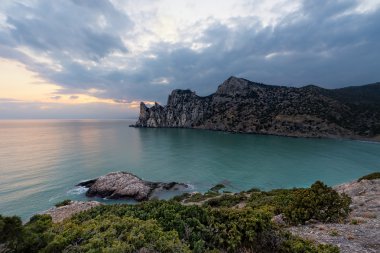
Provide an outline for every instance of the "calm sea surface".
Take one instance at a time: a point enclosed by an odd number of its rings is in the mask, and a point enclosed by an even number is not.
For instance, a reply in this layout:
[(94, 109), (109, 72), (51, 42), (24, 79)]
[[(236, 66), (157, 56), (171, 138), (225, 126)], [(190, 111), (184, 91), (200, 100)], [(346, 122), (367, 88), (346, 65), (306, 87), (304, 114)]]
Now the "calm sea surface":
[(74, 187), (78, 182), (100, 176), (109, 172), (123, 170), (132, 172), (145, 179), (159, 181), (176, 181), (189, 183), (194, 187), (193, 191), (205, 191), (215, 184), (221, 182), (227, 183), (231, 191), (238, 191), (256, 187), (263, 189), (302, 187), (308, 186), (318, 179), (330, 185), (350, 181), (368, 173), (380, 170), (380, 143), (342, 140), (314, 139), (303, 139), (217, 132), (197, 130), (177, 129), (138, 129), (128, 127), (134, 121), (122, 120), (107, 121), (103, 120), (26, 120), (24, 121), (0, 121), (0, 215), (20, 215), (24, 220), (36, 213), (50, 208), (53, 204), (64, 199), (86, 200), (83, 189)]

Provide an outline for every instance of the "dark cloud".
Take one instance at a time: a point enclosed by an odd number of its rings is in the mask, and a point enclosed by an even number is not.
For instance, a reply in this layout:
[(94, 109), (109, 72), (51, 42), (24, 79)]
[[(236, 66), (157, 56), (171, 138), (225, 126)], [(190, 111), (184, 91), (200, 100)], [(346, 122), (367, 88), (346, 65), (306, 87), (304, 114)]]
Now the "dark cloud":
[[(234, 25), (216, 20), (209, 22), (208, 27), (195, 36), (193, 42), (207, 46), (197, 51), (190, 48), (189, 44), (181, 43), (156, 42), (142, 55), (132, 58), (122, 39), (128, 36), (128, 29), (132, 29), (133, 25), (129, 18), (107, 1), (67, 1), (52, 1), (44, 0), (35, 5), (28, 6), (19, 4), (7, 10), (7, 23), (13, 28), (0, 32), (0, 55), (22, 61), (45, 78), (62, 86), (62, 93), (83, 92), (91, 88), (101, 91), (93, 95), (118, 101), (147, 100), (166, 102), (167, 95), (173, 88), (189, 88), (204, 96), (214, 91), (217, 85), (231, 75), (244, 77), (254, 81), (280, 85), (302, 85), (312, 83), (331, 88), (375, 82), (380, 80), (380, 49), (380, 13), (377, 9), (367, 13), (354, 12), (359, 1), (321, 1), (303, 0), (301, 9), (281, 19), (280, 23), (274, 26), (263, 27), (257, 17), (237, 17), (228, 21)], [(18, 47), (25, 47), (41, 53), (58, 64), (62, 68), (58, 71), (51, 71), (51, 64), (44, 64), (13, 49)], [(125, 67), (121, 67), (115, 62), (110, 66), (102, 61), (115, 52), (120, 52), (128, 62)]]
[(75, 100), (79, 98), (79, 96), (75, 95), (71, 95), (69, 98), (73, 100)]
[[(263, 28), (258, 30), (252, 25), (256, 20), (249, 17), (236, 19), (234, 29), (215, 21), (199, 38), (197, 42), (212, 45), (199, 53), (179, 46), (173, 50), (173, 45), (164, 44), (155, 47), (152, 53), (157, 55), (157, 59), (145, 61), (141, 72), (146, 74), (140, 78), (141, 97), (146, 90), (152, 90), (148, 99), (156, 98), (163, 88), (168, 92), (171, 88), (191, 88), (205, 95), (215, 90), (217, 84), (230, 75), (234, 75), (265, 83), (281, 85), (285, 84), (298, 86), (313, 83), (329, 88), (363, 84), (380, 81), (379, 71), (380, 63), (375, 59), (380, 57), (380, 34), (375, 30), (380, 30), (380, 14), (379, 10), (369, 13), (360, 14), (351, 11), (357, 7), (357, 1), (349, 1), (339, 4), (332, 1), (304, 1), (303, 9), (296, 15), (284, 20), (278, 26)], [(171, 87), (155, 87), (148, 84), (152, 77), (165, 76), (170, 77), (174, 80)], [(164, 101), (165, 95), (159, 98)]]

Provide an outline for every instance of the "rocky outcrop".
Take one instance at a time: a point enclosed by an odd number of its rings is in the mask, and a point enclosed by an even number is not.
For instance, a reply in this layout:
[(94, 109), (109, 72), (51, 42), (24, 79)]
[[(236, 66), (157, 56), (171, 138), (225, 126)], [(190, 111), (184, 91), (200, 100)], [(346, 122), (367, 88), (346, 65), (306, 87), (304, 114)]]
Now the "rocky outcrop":
[(62, 221), (73, 216), (73, 215), (90, 209), (94, 207), (102, 205), (100, 202), (94, 201), (85, 202), (79, 201), (72, 201), (67, 205), (66, 205), (58, 207), (53, 207), (42, 213), (43, 214), (47, 214), (51, 216), (54, 223), (57, 223)]
[(209, 96), (201, 97), (189, 90), (174, 90), (169, 97), (166, 106), (156, 104), (149, 108), (142, 102), (140, 106), (140, 116), (134, 127), (173, 127), (205, 129), (236, 132), (270, 134), (287, 136), (320, 137), (369, 138), (376, 140), (380, 139), (380, 83), (362, 86), (330, 90), (311, 85), (299, 88), (291, 87), (265, 85), (240, 78), (231, 77), (220, 85), (215, 93)]
[(351, 210), (349, 217), (345, 223), (339, 224), (334, 223), (326, 224), (320, 223), (294, 227), (290, 227), (289, 231), (298, 236), (320, 243), (324, 243), (337, 245), (343, 253), (350, 253), (354, 252), (361, 253), (365, 253), (380, 252), (380, 179), (363, 180), (359, 182), (346, 183), (333, 188), (340, 193), (344, 193), (351, 197), (352, 201), (350, 206)]
[(128, 199), (130, 198), (139, 201), (146, 200), (150, 198), (153, 194), (161, 191), (186, 189), (188, 186), (185, 184), (173, 182), (167, 183), (157, 182), (153, 182), (145, 181), (131, 173), (125, 172), (113, 172), (95, 179), (79, 183), (77, 186), (82, 186), (90, 188), (85, 194), (90, 197), (99, 197), (111, 199)]

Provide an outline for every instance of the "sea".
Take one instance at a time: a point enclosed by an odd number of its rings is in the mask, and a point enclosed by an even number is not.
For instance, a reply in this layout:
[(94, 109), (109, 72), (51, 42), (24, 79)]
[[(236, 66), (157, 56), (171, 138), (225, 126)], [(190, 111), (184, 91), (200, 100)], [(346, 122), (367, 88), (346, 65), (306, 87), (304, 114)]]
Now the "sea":
[[(85, 197), (85, 188), (75, 186), (81, 181), (95, 178), (110, 172), (121, 171), (131, 172), (146, 180), (167, 182), (172, 181), (187, 183), (191, 192), (204, 192), (217, 183), (222, 183), (227, 186), (226, 190), (235, 192), (249, 189), (254, 187), (266, 190), (281, 188), (307, 187), (319, 179), (330, 186), (354, 180), (364, 175), (380, 170), (380, 143), (352, 140), (296, 138), (249, 134), (237, 134), (205, 130), (183, 129), (169, 129), (133, 128), (128, 126), (136, 120), (1, 120), (0, 125), (0, 215), (18, 215), (25, 221), (33, 215), (51, 208), (56, 203), (65, 199), (78, 200), (97, 200), (107, 204), (127, 202), (133, 204), (133, 201), (119, 201)], [(172, 192), (157, 197), (170, 198), (179, 192)]]

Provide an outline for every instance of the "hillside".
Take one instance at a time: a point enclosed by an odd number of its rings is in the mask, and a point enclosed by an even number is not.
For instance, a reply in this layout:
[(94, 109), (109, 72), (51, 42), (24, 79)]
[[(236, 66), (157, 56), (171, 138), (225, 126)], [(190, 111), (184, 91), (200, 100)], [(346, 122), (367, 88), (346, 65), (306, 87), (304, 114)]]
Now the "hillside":
[(141, 102), (139, 118), (134, 127), (172, 127), (193, 128), (235, 132), (268, 134), (288, 136), (313, 137), (334, 137), (372, 139), (380, 137), (380, 83), (337, 89), (325, 89), (312, 85), (305, 86), (300, 88), (268, 85), (252, 82), (242, 78), (230, 77), (220, 85), (215, 93), (205, 97), (197, 96), (195, 92), (188, 90), (173, 90), (165, 107), (156, 103), (151, 109)]
[(306, 188), (276, 189), (269, 191), (262, 191), (256, 188), (237, 193), (223, 191), (224, 185), (218, 184), (204, 193), (185, 193), (170, 200), (149, 200), (135, 205), (125, 204), (103, 205), (95, 201), (88, 202), (68, 201), (61, 202), (41, 215), (35, 215), (24, 225), (17, 216), (9, 217), (0, 215), (0, 252), (135, 252), (142, 253), (171, 252), (216, 252), (229, 252), (252, 253), (261, 252), (298, 253), (379, 252), (379, 201), (380, 181), (378, 172), (363, 177), (358, 180), (340, 185), (332, 188), (319, 181)]

